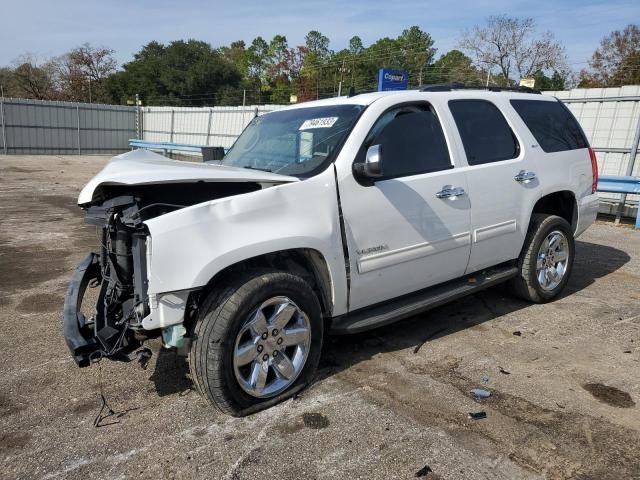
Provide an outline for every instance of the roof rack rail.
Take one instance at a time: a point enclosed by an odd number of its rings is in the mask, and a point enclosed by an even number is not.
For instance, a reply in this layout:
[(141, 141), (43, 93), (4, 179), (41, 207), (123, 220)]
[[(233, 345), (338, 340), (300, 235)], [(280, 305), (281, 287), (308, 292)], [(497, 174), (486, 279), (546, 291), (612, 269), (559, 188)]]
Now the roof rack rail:
[(542, 94), (540, 90), (522, 86), (514, 87), (486, 86), (468, 86), (463, 83), (453, 82), (454, 83), (434, 84), (421, 86), (417, 89), (421, 92), (434, 92), (460, 90), (484, 90), (497, 92), (502, 91), (510, 91), (524, 93)]

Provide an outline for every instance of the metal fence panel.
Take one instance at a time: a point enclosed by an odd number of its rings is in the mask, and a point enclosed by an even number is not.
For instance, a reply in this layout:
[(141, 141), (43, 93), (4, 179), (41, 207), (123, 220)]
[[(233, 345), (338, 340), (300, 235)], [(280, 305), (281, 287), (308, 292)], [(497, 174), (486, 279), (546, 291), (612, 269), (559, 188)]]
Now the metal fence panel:
[(2, 143), (0, 152), (10, 154), (67, 154), (118, 153), (128, 150), (128, 138), (137, 138), (136, 127), (136, 107), (33, 100), (27, 99), (3, 98), (1, 102), (0, 115), (0, 127), (2, 131)]
[[(627, 175), (640, 175), (640, 155), (635, 154), (634, 143), (640, 134), (640, 86), (624, 86), (617, 88), (601, 88), (575, 89), (567, 91), (552, 91), (543, 93), (555, 96), (565, 103), (579, 121), (597, 155), (600, 175), (622, 176)], [(601, 211), (605, 213), (618, 213), (618, 203), (626, 198), (620, 194), (600, 193), (602, 201)], [(633, 216), (637, 207), (640, 195), (627, 195), (626, 206), (620, 213)], [(634, 155), (636, 158), (635, 163), (631, 165)]]
[(143, 139), (148, 141), (182, 143), (216, 146), (230, 147), (249, 122), (257, 115), (284, 107), (281, 105), (264, 105), (260, 106), (214, 107), (146, 107), (142, 108), (143, 120)]

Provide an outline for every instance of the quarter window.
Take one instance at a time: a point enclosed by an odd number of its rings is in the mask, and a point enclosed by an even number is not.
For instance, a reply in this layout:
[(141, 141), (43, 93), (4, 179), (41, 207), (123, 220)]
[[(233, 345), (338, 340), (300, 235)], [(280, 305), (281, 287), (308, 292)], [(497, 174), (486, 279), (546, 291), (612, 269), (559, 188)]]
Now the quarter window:
[(513, 133), (499, 109), (493, 103), (483, 100), (450, 100), (449, 106), (461, 136), (467, 159), (469, 165), (476, 165), (512, 159), (517, 157), (519, 153), (519, 145)]
[(566, 106), (558, 101), (522, 100), (511, 100), (511, 104), (527, 126), (542, 149), (548, 153), (578, 149), (587, 148), (588, 143), (578, 123)]
[(368, 136), (364, 146), (381, 145), (384, 179), (407, 176), (443, 170), (453, 168), (450, 159), (445, 137), (439, 121), (434, 112), (427, 108), (419, 106), (408, 106), (386, 112), (378, 121)]

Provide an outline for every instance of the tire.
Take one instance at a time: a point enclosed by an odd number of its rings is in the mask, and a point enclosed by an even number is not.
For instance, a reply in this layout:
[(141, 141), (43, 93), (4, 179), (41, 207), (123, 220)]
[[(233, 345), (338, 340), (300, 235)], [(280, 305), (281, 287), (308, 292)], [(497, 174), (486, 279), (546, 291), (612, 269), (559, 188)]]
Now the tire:
[[(244, 416), (271, 406), (292, 396), (312, 381), (320, 359), (323, 337), (323, 324), (319, 302), (311, 287), (301, 278), (289, 273), (274, 271), (255, 271), (233, 279), (223, 289), (213, 290), (201, 304), (193, 330), (189, 358), (191, 377), (200, 393), (222, 412), (236, 416)], [(301, 342), (292, 347), (289, 343), (295, 340)], [(275, 328), (282, 323), (282, 329)], [(243, 363), (251, 357), (250, 363)]]
[[(513, 290), (516, 295), (531, 302), (538, 303), (549, 302), (563, 290), (571, 275), (575, 253), (575, 243), (571, 227), (567, 221), (559, 216), (533, 213), (523, 248), (517, 262), (519, 270), (518, 275), (512, 283)], [(540, 249), (547, 239), (552, 239), (552, 247), (556, 247), (560, 242), (565, 241), (562, 250), (550, 249), (555, 251), (550, 255), (546, 243), (544, 249)], [(566, 262), (555, 262), (566, 255)]]

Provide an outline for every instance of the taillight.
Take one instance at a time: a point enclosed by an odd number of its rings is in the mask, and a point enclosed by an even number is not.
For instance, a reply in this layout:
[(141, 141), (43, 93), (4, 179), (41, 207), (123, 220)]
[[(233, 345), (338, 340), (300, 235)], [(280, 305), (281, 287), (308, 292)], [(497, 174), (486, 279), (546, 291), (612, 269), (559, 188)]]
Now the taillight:
[(597, 191), (598, 177), (598, 170), (597, 159), (595, 151), (594, 151), (590, 146), (588, 150), (589, 152), (591, 162), (593, 178), (592, 183), (592, 193), (595, 193)]

